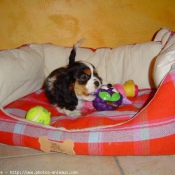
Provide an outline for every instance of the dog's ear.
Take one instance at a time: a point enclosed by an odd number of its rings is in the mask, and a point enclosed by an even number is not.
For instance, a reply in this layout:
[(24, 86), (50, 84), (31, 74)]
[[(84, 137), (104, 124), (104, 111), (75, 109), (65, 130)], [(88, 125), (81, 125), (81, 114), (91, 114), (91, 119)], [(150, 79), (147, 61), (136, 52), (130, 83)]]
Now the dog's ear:
[(76, 53), (76, 49), (81, 46), (81, 45), (85, 40), (86, 39), (82, 39), (79, 41), (74, 45), (72, 50), (71, 51), (69, 58), (69, 66), (73, 64), (75, 61)]
[(56, 102), (60, 108), (65, 108), (69, 110), (75, 110), (77, 105), (78, 105), (78, 98), (76, 96), (74, 89), (74, 84), (75, 80), (67, 73), (63, 73), (63, 74), (59, 76), (55, 82), (55, 94)]

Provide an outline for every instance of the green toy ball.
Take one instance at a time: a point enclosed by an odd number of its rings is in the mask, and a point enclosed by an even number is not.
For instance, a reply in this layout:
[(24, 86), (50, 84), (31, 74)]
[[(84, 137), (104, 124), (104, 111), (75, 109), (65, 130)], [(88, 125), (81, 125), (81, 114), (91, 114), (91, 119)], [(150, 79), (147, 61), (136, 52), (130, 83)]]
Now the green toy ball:
[(41, 106), (37, 106), (32, 108), (27, 112), (26, 117), (26, 119), (32, 121), (46, 125), (49, 125), (50, 123), (50, 112), (49, 112), (44, 108)]

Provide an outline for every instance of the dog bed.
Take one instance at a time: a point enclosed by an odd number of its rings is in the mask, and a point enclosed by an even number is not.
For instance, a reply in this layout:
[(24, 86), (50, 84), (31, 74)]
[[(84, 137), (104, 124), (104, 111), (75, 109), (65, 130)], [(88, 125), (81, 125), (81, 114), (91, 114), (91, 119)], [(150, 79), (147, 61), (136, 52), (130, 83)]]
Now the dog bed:
[[(97, 111), (86, 106), (82, 109), (82, 114), (80, 117), (72, 118), (60, 113), (50, 104), (45, 96), (42, 86), (45, 78), (55, 68), (66, 65), (71, 48), (57, 46), (50, 44), (29, 44), (16, 49), (8, 50), (4, 50), (0, 52), (0, 102), (1, 106), (0, 113), (0, 142), (4, 144), (29, 147), (47, 152), (54, 151), (66, 153), (72, 155), (78, 154), (93, 155), (169, 155), (175, 153), (175, 69), (175, 37), (174, 33), (164, 27), (155, 34), (153, 41), (143, 43), (127, 45), (114, 48), (102, 48), (98, 49), (78, 48), (76, 60), (85, 60), (90, 62), (96, 66), (101, 77), (105, 80), (112, 83), (119, 83), (123, 84), (126, 80), (131, 79), (139, 86), (139, 92), (137, 97), (129, 98), (132, 104), (124, 105), (113, 111)], [(42, 106), (51, 112), (51, 124), (48, 126), (29, 121), (25, 119), (26, 112), (31, 108), (37, 106)]]

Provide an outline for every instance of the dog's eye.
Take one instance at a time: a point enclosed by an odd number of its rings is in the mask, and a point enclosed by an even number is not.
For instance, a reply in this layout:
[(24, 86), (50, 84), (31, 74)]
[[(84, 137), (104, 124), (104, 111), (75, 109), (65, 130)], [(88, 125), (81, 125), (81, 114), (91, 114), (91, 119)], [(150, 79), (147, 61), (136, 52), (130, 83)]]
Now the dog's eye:
[(82, 82), (83, 81), (87, 81), (89, 78), (90, 77), (86, 74), (83, 74), (81, 77)]

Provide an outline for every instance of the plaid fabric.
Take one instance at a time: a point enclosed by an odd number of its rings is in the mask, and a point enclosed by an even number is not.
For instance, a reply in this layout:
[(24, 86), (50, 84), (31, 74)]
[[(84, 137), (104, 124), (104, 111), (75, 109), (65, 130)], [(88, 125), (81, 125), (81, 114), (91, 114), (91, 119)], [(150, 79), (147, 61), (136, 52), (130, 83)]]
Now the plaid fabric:
[[(61, 142), (69, 138), (75, 143), (74, 150), (76, 154), (99, 155), (166, 155), (175, 153), (175, 75), (175, 63), (166, 77), (160, 87), (156, 92), (148, 89), (140, 90), (138, 97), (130, 99), (133, 103), (132, 105), (123, 105), (115, 111), (96, 111), (92, 109), (84, 108), (82, 111), (82, 116), (77, 118), (71, 118), (60, 113), (52, 106), (48, 102), (42, 89), (37, 91), (6, 106), (4, 110), (0, 110), (0, 142), (5, 144), (22, 146), (36, 148), (34, 149), (41, 149), (37, 139), (41, 136), (45, 136), (50, 140), (58, 142)], [(32, 107), (36, 106), (40, 105), (47, 109), (51, 112), (51, 126), (42, 125), (25, 120), (25, 113)]]

